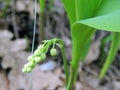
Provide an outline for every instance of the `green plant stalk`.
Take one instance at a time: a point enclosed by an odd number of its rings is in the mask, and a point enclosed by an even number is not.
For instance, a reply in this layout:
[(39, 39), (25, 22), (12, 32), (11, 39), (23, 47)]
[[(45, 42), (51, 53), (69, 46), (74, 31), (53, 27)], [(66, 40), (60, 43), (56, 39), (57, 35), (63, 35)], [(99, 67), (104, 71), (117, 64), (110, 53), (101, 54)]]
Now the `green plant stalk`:
[(58, 41), (61, 45), (60, 49), (61, 47), (61, 49), (63, 61), (65, 73), (66, 81), (66, 88), (67, 88), (69, 76), (69, 73), (67, 65), (67, 61), (65, 53), (65, 49), (63, 41), (59, 39), (57, 39), (57, 43)]
[(42, 14), (45, 10), (45, 0), (39, 0), (40, 7), (40, 11)]
[(100, 74), (100, 77), (98, 78), (103, 79), (104, 76), (106, 72), (110, 66), (113, 61), (118, 49), (120, 45), (120, 39), (119, 41), (120, 35), (120, 33), (116, 32), (115, 32), (111, 35), (114, 35), (112, 37), (112, 41), (109, 53), (104, 66)]
[(76, 75), (78, 70), (74, 70), (76, 69), (71, 65), (71, 70), (70, 68), (71, 71), (70, 72), (69, 81), (67, 85), (67, 89), (65, 90), (74, 90), (75, 87), (74, 86), (75, 82), (74, 82), (76, 79)]
[[(87, 30), (83, 30), (86, 32), (84, 32), (84, 36), (80, 37), (83, 39), (79, 42), (81, 43), (76, 43), (79, 41), (72, 40), (76, 42), (73, 43), (73, 47), (74, 48), (73, 50), (72, 57), (71, 68), (70, 71), (71, 69), (70, 73), (69, 82), (67, 88), (67, 90), (73, 90), (74, 86), (75, 85), (78, 72), (79, 63), (81, 60), (80, 59), (83, 53), (82, 52), (83, 51), (85, 47), (85, 46), (88, 42), (90, 37), (94, 34), (95, 30), (90, 30), (93, 28), (88, 28)], [(79, 46), (76, 46), (80, 48), (75, 48), (74, 46), (75, 46), (77, 45)], [(76, 34), (77, 37), (76, 38), (80, 38), (79, 37), (79, 33), (78, 36)], [(77, 54), (77, 51), (80, 51), (82, 51), (80, 52)], [(75, 38), (72, 38), (74, 39), (75, 39)], [(75, 40), (79, 40), (77, 39)]]
[(99, 60), (101, 60), (99, 64), (100, 65), (104, 65), (102, 64), (106, 61), (103, 59), (107, 57), (107, 54), (104, 49), (106, 44), (112, 40), (112, 36), (114, 35), (111, 34), (102, 39), (100, 47), (101, 47), (101, 52)]
[(45, 34), (44, 30), (44, 26), (45, 16), (45, 0), (39, 0), (40, 10), (40, 24), (39, 37), (39, 43), (41, 43), (44, 38), (44, 34)]
[(101, 47), (104, 48), (105, 44), (109, 42), (110, 41), (111, 41), (113, 35), (111, 34), (102, 39), (101, 43)]
[(69, 74), (67, 64), (67, 60), (65, 54), (64, 45), (61, 49), (62, 55), (64, 66), (64, 68), (66, 76), (65, 75), (66, 79), (66, 87), (67, 87), (69, 76)]

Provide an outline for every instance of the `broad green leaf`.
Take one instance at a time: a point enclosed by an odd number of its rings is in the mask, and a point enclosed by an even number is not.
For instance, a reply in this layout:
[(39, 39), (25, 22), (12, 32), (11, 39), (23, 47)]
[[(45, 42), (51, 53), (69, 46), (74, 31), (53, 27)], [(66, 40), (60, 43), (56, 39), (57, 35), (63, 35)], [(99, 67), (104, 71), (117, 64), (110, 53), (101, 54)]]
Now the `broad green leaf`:
[(75, 84), (76, 79), (77, 75), (78, 68), (79, 64), (80, 59), (81, 61), (81, 56), (83, 55), (84, 49), (90, 38), (94, 33), (96, 30), (92, 29), (94, 28), (87, 27), (79, 23), (74, 23), (72, 26), (72, 33), (71, 31), (72, 35), (72, 54), (71, 69), (71, 73), (74, 73), (69, 77), (72, 77), (69, 82), (67, 90), (74, 90), (70, 88), (73, 86), (71, 85)]
[(76, 16), (77, 20), (80, 20), (92, 17), (97, 14), (96, 13), (96, 12), (99, 6), (102, 2), (102, 0), (75, 0), (76, 10)]
[[(96, 30), (90, 27), (86, 26), (79, 22), (74, 22), (74, 24), (72, 24), (72, 32), (71, 30), (72, 38), (72, 62), (71, 64), (76, 68), (77, 68), (82, 54), (86, 44), (87, 44), (88, 40), (90, 40), (91, 37), (94, 33), (95, 31)], [(96, 7), (97, 9), (98, 7), (101, 2), (101, 0), (94, 0), (96, 1), (90, 0), (83, 0), (85, 1), (81, 0), (77, 0), (75, 1), (76, 11), (76, 20), (79, 21), (82, 19), (88, 18), (89, 17), (93, 17), (96, 11)]]
[[(69, 19), (70, 19), (71, 24), (72, 44), (72, 63), (71, 63), (74, 68), (78, 68), (78, 66), (79, 60), (82, 54), (83, 49), (84, 51), (85, 46), (90, 38), (94, 33), (96, 30), (94, 29), (99, 29), (114, 32), (120, 32), (120, 25), (119, 27), (120, 19), (119, 20), (120, 12), (120, 0), (74, 0), (63, 0), (64, 5), (67, 11)], [(112, 52), (114, 54), (118, 48), (114, 45), (110, 46), (115, 48), (115, 50), (110, 50), (110, 52)], [(107, 69), (104, 69), (101, 76), (103, 76), (105, 73)], [(114, 37), (118, 37), (118, 35), (116, 34), (112, 36)], [(111, 61), (113, 59), (107, 58), (109, 59), (106, 59)], [(108, 62), (107, 61), (107, 65), (109, 65), (112, 63), (108, 64)], [(111, 54), (110, 53), (108, 57), (110, 57)], [(107, 67), (108, 69), (108, 66), (104, 66)], [(113, 41), (115, 41), (114, 38)], [(114, 58), (114, 55), (113, 56)]]
[(97, 11), (96, 16), (104, 15), (107, 14), (112, 13), (116, 11), (120, 10), (120, 0), (103, 0), (103, 1), (99, 7), (99, 9)]
[(118, 49), (120, 45), (120, 33), (116, 32), (114, 33), (113, 34), (112, 41), (109, 53), (103, 68), (100, 74), (100, 79), (102, 79), (110, 66), (113, 61)]
[(62, 0), (62, 1), (67, 12), (68, 17), (70, 21), (71, 26), (75, 21), (76, 19), (76, 14), (75, 5), (75, 1), (73, 0)]
[(85, 19), (82, 21), (81, 22), (81, 23), (89, 26), (90, 27), (91, 27), (103, 30), (116, 32), (120, 32), (119, 30), (120, 30), (119, 24), (120, 22), (119, 15), (120, 17), (120, 0), (104, 0), (99, 6), (99, 7), (96, 13), (96, 17), (91, 18), (89, 19)]
[(88, 19), (82, 20), (83, 21), (78, 21), (78, 22), (88, 26), (91, 27), (102, 30), (116, 32), (120, 32), (120, 10), (109, 14), (96, 17)]
[[(99, 29), (107, 31), (116, 32), (120, 32), (120, 24), (119, 26), (120, 20), (119, 18), (120, 14), (120, 0), (104, 0), (104, 3), (103, 1), (101, 5), (100, 5), (98, 10), (96, 14), (96, 17), (85, 19), (81, 21), (76, 21), (79, 23), (81, 23), (87, 26), (92, 27), (96, 29)], [(106, 62), (100, 75), (100, 78), (104, 78), (103, 77), (108, 69), (113, 60), (118, 48), (118, 47), (114, 45), (110, 46), (115, 48), (113, 49), (111, 49), (110, 52), (111, 54), (108, 55)], [(115, 33), (114, 37), (118, 37), (117, 33), (116, 35)], [(115, 41), (113, 38), (113, 42)]]
[(90, 39), (92, 35), (93, 35), (96, 30), (92, 28), (88, 27), (85, 26), (80, 23), (74, 23), (72, 26), (72, 49), (73, 47), (72, 52), (72, 60), (71, 64), (76, 68), (78, 67), (79, 61), (81, 56), (83, 52), (82, 51), (84, 50), (85, 46)]
[(91, 38), (85, 46), (80, 59), (83, 61), (84, 61), (87, 55), (91, 45), (92, 39), (91, 41)]

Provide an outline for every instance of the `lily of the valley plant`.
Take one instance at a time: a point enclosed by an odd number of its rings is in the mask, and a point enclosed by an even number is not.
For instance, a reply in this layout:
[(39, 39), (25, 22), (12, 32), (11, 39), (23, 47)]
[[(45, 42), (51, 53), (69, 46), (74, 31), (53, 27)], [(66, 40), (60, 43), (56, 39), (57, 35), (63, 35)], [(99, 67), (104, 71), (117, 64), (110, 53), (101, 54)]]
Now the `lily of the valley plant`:
[[(71, 29), (72, 43), (72, 58), (70, 70), (70, 72), (69, 74), (67, 67), (66, 69), (66, 65), (64, 65), (65, 67), (65, 71), (67, 72), (66, 77), (66, 90), (73, 90), (76, 80), (78, 70), (79, 62), (82, 61), (83, 52), (92, 35), (99, 29), (100, 30), (108, 31), (112, 32), (112, 40), (109, 53), (106, 59), (106, 61), (100, 74), (100, 77), (98, 78), (102, 79), (114, 59), (115, 56), (120, 45), (120, 24), (120, 0), (62, 0), (64, 6), (67, 12), (68, 17), (70, 22)], [(44, 44), (47, 45), (49, 44)], [(43, 51), (45, 52), (44, 49)], [(35, 56), (34, 54), (33, 56)], [(66, 64), (65, 62), (64, 64)], [(54, 39), (53, 40), (54, 42)], [(29, 72), (29, 69), (28, 70)]]

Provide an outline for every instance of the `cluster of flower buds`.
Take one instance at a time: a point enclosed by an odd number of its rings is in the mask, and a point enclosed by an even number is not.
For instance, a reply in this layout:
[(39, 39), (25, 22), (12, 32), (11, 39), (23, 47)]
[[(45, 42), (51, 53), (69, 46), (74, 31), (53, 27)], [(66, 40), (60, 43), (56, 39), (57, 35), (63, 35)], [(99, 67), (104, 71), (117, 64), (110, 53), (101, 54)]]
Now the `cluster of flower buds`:
[(48, 50), (48, 49), (52, 43), (53, 45), (53, 46), (51, 50), (50, 51), (51, 56), (53, 56), (57, 55), (57, 50), (55, 48), (55, 40), (51, 39), (53, 40), (46, 41), (42, 44), (44, 45), (39, 45), (38, 47), (31, 56), (28, 57), (28, 63), (24, 65), (23, 70), (22, 68), (22, 72), (24, 72), (28, 73), (32, 71), (38, 63), (45, 59), (46, 58), (46, 54)]

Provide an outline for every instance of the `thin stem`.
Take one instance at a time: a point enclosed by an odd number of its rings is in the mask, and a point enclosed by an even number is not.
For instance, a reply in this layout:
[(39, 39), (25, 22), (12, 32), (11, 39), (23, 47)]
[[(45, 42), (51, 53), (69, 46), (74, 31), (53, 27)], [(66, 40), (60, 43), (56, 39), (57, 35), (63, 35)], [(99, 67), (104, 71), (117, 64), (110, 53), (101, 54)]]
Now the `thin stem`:
[(67, 88), (69, 76), (69, 73), (67, 65), (67, 60), (65, 54), (65, 49), (63, 41), (59, 39), (57, 39), (57, 43), (58, 41), (61, 45), (60, 49), (61, 47), (61, 49), (63, 61), (65, 73), (66, 79), (66, 88)]
[[(37, 21), (36, 12), (36, 8), (37, 0), (34, 0), (34, 26), (33, 33), (32, 44), (32, 48), (31, 53), (33, 53), (34, 52), (35, 40), (36, 27), (36, 19)], [(29, 90), (32, 90), (32, 71), (29, 75), (29, 81), (30, 79), (29, 84), (30, 85)]]
[[(76, 79), (77, 75), (77, 71), (76, 68), (74, 68), (71, 64), (71, 68), (69, 80), (67, 87), (67, 89), (65, 90), (74, 90), (75, 87), (74, 86)], [(77, 67), (77, 69), (78, 69), (78, 68)]]
[(65, 54), (64, 47), (61, 48), (61, 49), (63, 61), (65, 71), (66, 77), (66, 87), (68, 83), (69, 75), (68, 70), (66, 57)]

